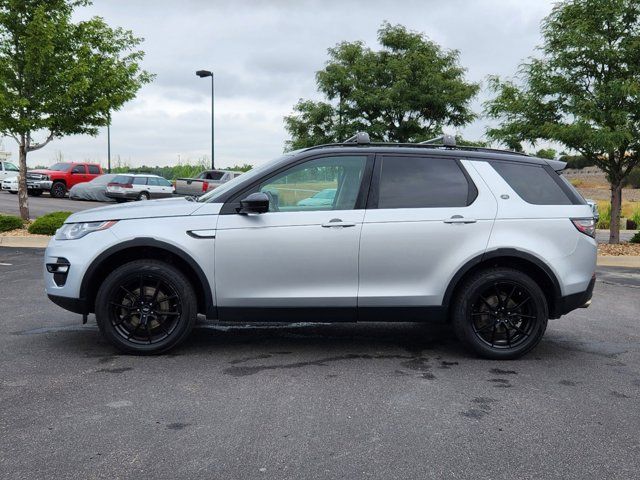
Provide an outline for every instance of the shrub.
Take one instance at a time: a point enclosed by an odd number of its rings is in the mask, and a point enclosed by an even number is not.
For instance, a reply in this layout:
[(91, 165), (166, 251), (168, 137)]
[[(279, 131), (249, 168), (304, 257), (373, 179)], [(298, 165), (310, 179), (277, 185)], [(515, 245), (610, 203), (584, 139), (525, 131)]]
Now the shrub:
[(640, 243), (640, 231), (637, 231), (634, 236), (630, 239), (630, 243)]
[(611, 213), (611, 207), (610, 202), (602, 208), (599, 204), (599, 219), (597, 225), (597, 229), (610, 229)]
[(23, 220), (19, 217), (12, 215), (0, 215), (0, 232), (5, 232), (17, 229), (23, 227)]
[(630, 216), (630, 220), (635, 224), (635, 229), (640, 229), (640, 208), (636, 208), (632, 213)]
[(56, 230), (62, 226), (64, 222), (73, 212), (63, 212), (53, 212), (38, 218), (28, 227), (29, 233), (33, 234), (54, 235)]

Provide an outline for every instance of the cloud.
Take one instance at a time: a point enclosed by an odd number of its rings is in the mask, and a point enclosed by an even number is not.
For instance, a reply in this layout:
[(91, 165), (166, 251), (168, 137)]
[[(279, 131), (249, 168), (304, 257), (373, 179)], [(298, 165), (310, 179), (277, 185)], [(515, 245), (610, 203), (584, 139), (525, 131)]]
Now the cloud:
[[(203, 68), (215, 71), (216, 159), (221, 166), (247, 162), (257, 164), (281, 154), (286, 138), (282, 118), (300, 98), (316, 98), (314, 75), (326, 63), (326, 49), (341, 41), (362, 40), (375, 47), (377, 31), (383, 21), (402, 24), (413, 30), (422, 31), (445, 48), (460, 50), (460, 63), (467, 68), (469, 80), (482, 81), (490, 74), (512, 75), (521, 61), (532, 54), (539, 41), (539, 23), (551, 8), (551, 0), (415, 1), (259, 1), (237, 2), (200, 0), (171, 1), (167, 0), (115, 0), (100, 2), (78, 11), (77, 19), (99, 14), (111, 24), (128, 28), (145, 39), (143, 47), (147, 53), (143, 67), (157, 74), (156, 82), (143, 88), (136, 99), (113, 114), (112, 153), (133, 165), (164, 164), (197, 159), (210, 153), (210, 79), (197, 78), (194, 71)], [(79, 136), (57, 140), (44, 149), (29, 155), (29, 165), (52, 163), (58, 151), (68, 160), (96, 160), (106, 164), (106, 135), (103, 131), (97, 138)], [(480, 138), (483, 134), (488, 121), (481, 119), (461, 131), (468, 138)], [(474, 109), (479, 112), (487, 94), (484, 90), (474, 103)], [(17, 155), (17, 148), (7, 139), (4, 144)]]

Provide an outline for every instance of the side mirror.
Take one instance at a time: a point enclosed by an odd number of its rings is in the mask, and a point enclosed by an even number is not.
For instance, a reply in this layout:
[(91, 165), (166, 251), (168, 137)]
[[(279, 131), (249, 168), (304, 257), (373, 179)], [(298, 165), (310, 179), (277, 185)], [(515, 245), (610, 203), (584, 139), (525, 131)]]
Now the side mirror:
[(254, 192), (239, 202), (241, 206), (237, 213), (241, 214), (245, 214), (244, 215), (252, 213), (258, 214), (265, 213), (269, 211), (269, 198), (267, 194), (263, 192)]

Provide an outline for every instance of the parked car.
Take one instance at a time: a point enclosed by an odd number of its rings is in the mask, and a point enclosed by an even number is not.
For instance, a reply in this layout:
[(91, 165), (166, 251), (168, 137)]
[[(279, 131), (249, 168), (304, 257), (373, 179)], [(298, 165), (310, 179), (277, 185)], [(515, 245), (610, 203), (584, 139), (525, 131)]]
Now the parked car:
[[(595, 226), (590, 207), (571, 185), (558, 179), (566, 163), (498, 150), (456, 146), (450, 138), (442, 145), (372, 144), (367, 134), (359, 134), (351, 142), (296, 151), (251, 171), (197, 199), (185, 197), (89, 210), (72, 214), (50, 242), (45, 253), (45, 284), (50, 300), (85, 317), (94, 312), (101, 332), (116, 348), (133, 353), (162, 353), (183, 342), (193, 327), (198, 313), (223, 321), (449, 321), (461, 342), (481, 356), (496, 359), (512, 359), (527, 353), (540, 342), (549, 320), (589, 305), (595, 282), (596, 256)], [(336, 188), (334, 203), (313, 211), (298, 206), (292, 189)]]
[(124, 202), (128, 200), (144, 200), (164, 198), (172, 196), (174, 191), (172, 183), (160, 176), (148, 174), (122, 174), (116, 176), (112, 181), (107, 184), (106, 192), (106, 196), (119, 202)]
[(0, 182), (6, 179), (16, 177), (19, 171), (18, 167), (14, 163), (6, 161), (0, 161)]
[(40, 196), (44, 191), (48, 191), (53, 198), (64, 198), (68, 189), (79, 183), (87, 182), (92, 180), (103, 173), (100, 164), (84, 163), (64, 163), (57, 163), (47, 169), (32, 170), (27, 173), (27, 186), (30, 194), (34, 196)]
[(19, 185), (18, 184), (18, 178), (20, 177), (15, 176), (14, 177), (6, 178), (2, 180), (1, 185), (1, 189), (2, 191), (6, 191), (13, 194), (17, 194), (18, 192)]
[(113, 201), (112, 198), (107, 197), (106, 192), (107, 184), (113, 180), (118, 174), (103, 174), (88, 182), (85, 182), (74, 185), (69, 191), (69, 199), (107, 202)]
[(297, 203), (298, 206), (319, 207), (324, 207), (332, 205), (334, 200), (337, 189), (324, 189), (318, 192), (314, 195), (308, 198), (301, 200)]
[(189, 179), (187, 178), (179, 178), (176, 180), (175, 193), (179, 195), (196, 196), (202, 195), (216, 188), (230, 180), (237, 177), (243, 173), (223, 170), (209, 170), (200, 173), (196, 178)]
[(599, 212), (598, 205), (595, 201), (590, 199), (586, 199), (587, 204), (589, 205), (592, 211), (592, 213), (596, 223), (597, 224), (599, 220)]

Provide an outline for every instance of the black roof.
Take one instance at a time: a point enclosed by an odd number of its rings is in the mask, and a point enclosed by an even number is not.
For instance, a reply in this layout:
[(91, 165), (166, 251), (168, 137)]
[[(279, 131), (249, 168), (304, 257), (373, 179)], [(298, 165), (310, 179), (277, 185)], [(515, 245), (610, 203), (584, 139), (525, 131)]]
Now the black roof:
[(489, 160), (500, 160), (542, 165), (549, 165), (557, 171), (564, 169), (566, 163), (561, 161), (544, 159), (513, 151), (480, 147), (458, 146), (447, 146), (439, 144), (395, 143), (384, 143), (372, 142), (363, 144), (347, 143), (339, 143), (320, 145), (292, 152), (296, 154), (311, 153), (315, 154), (324, 151), (339, 151), (345, 153), (361, 153), (365, 151), (372, 153), (400, 154), (405, 153), (450, 157)]

